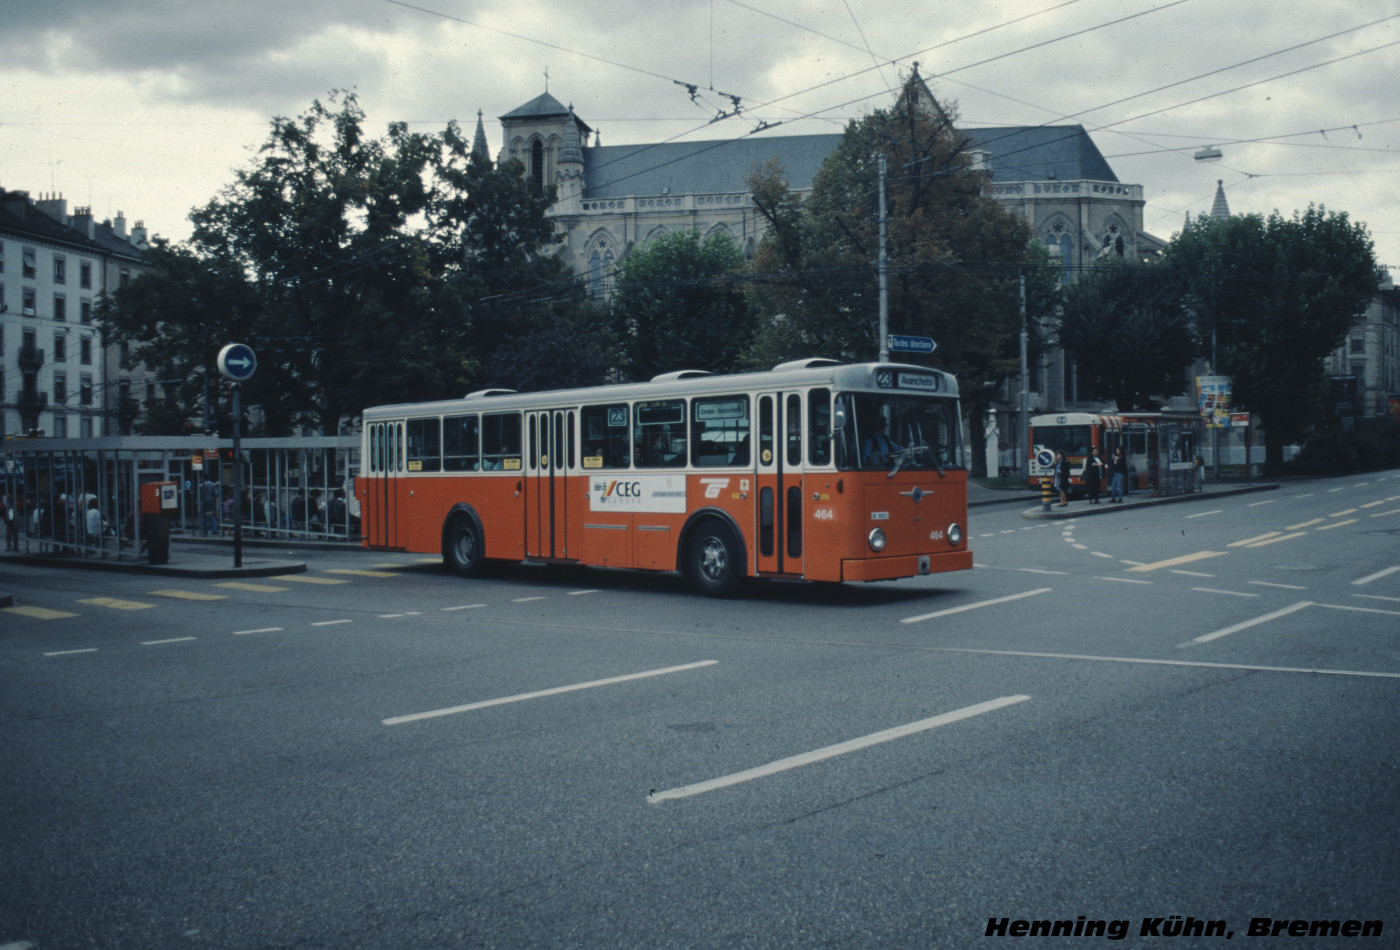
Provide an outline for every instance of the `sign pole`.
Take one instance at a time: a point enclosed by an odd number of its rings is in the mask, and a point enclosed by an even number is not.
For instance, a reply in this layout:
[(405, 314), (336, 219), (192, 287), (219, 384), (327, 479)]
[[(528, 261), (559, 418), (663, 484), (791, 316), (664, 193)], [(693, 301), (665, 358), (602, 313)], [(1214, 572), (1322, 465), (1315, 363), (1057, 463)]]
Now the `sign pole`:
[(234, 568), (242, 568), (242, 506), (243, 484), (241, 460), (241, 383), (251, 377), (256, 369), (257, 363), (255, 353), (244, 344), (228, 344), (218, 354), (217, 365), (222, 375), (231, 381), (232, 386), (234, 491), (233, 519), (234, 523)]
[(241, 568), (244, 563), (244, 464), (241, 460), (245, 457), (240, 445), (244, 418), (244, 390), (241, 383), (234, 382), (234, 568)]

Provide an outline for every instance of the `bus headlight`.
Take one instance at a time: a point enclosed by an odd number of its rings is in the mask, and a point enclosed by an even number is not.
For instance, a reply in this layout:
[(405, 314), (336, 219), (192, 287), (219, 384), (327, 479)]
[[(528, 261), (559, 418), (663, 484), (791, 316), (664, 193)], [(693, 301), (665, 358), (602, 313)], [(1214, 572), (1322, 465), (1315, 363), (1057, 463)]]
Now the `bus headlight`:
[(871, 530), (868, 537), (868, 542), (871, 549), (876, 552), (882, 551), (886, 545), (886, 538), (885, 534), (881, 528), (878, 527)]
[(963, 538), (962, 528), (958, 523), (954, 522), (949, 525), (946, 532), (946, 537), (951, 545), (956, 546), (962, 542)]

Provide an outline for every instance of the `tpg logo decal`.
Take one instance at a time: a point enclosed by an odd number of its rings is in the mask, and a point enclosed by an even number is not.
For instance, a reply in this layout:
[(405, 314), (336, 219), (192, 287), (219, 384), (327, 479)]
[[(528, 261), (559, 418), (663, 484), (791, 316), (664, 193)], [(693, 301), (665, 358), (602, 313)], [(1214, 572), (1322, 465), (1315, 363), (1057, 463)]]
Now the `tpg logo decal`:
[(721, 491), (729, 485), (730, 478), (712, 478), (701, 478), (700, 481), (705, 487), (704, 497), (708, 499), (716, 499), (720, 497)]

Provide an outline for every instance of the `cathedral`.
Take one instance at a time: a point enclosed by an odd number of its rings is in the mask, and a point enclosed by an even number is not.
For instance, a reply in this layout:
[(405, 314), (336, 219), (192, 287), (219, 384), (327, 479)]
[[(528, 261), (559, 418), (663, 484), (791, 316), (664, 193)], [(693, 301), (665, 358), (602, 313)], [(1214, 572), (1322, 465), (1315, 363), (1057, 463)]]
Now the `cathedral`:
[[(587, 276), (593, 294), (606, 295), (613, 266), (631, 250), (671, 231), (725, 232), (751, 256), (766, 226), (753, 207), (746, 182), (752, 171), (775, 159), (782, 164), (792, 193), (808, 193), (818, 169), (840, 140), (841, 133), (798, 135), (752, 135), (729, 140), (670, 142), (606, 146), (583, 118), (547, 91), (500, 117), (503, 141), (497, 160), (517, 159), (540, 186), (557, 186), (557, 200), (550, 212), (559, 226), (566, 261), (576, 273)], [(1068, 277), (1096, 258), (1110, 255), (1130, 259), (1154, 258), (1164, 245), (1143, 231), (1143, 186), (1120, 182), (1084, 128), (1076, 125), (966, 128), (975, 168), (991, 172), (991, 194), (1029, 222), (1033, 234), (1057, 255)], [(938, 108), (916, 66), (901, 95), (914, 95)], [(486, 147), (479, 117), (476, 142)]]

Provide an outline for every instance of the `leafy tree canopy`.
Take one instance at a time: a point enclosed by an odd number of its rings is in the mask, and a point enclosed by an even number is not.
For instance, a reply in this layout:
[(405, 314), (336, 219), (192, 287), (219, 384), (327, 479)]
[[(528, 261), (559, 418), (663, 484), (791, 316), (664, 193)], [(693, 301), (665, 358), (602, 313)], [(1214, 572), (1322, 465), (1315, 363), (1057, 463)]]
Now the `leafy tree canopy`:
[(1344, 341), (1350, 328), (1360, 319), (1380, 280), (1372, 243), (1364, 225), (1351, 223), (1347, 215), (1313, 206), (1291, 217), (1250, 215), (1198, 221), (1173, 241), (1168, 258), (1184, 279), (1204, 337), (1213, 336), (1218, 371), (1233, 378), (1233, 402), (1260, 414), (1266, 433), (1265, 469), (1271, 475), (1282, 471), (1283, 445), (1301, 436), (1320, 410), (1325, 357)]
[[(382, 139), (365, 135), (363, 113), (353, 93), (337, 93), (294, 119), (276, 117), (256, 160), (214, 199), (191, 214), (195, 232), (187, 245), (157, 250), (152, 272), (116, 292), (99, 313), (109, 339), (138, 343), (135, 355), (150, 365), (171, 365), (175, 379), (195, 372), (182, 395), (195, 416), (217, 349), (225, 342), (248, 342), (259, 354), (259, 372), (245, 387), (245, 404), (261, 407), (268, 433), (282, 433), (307, 422), (334, 433), (366, 405), (454, 396), (487, 377), (520, 371), (511, 351), (546, 311), (573, 319), (578, 284), (548, 252), (555, 238), (545, 212), (553, 196), (530, 184), (517, 162), (494, 168), (487, 157), (473, 154), (454, 122), (440, 134), (412, 133), (404, 123), (392, 123)], [(537, 365), (532, 374), (508, 382), (515, 389), (554, 376), (550, 368)], [(594, 329), (582, 316), (573, 322), (586, 331)], [(559, 366), (588, 366), (566, 357)]]
[(718, 373), (735, 371), (752, 337), (754, 320), (744, 294), (733, 280), (747, 265), (741, 247), (727, 234), (720, 231), (702, 239), (696, 231), (668, 233), (629, 255), (617, 268), (612, 302), (613, 324), (619, 345), (620, 369), (630, 379), (648, 379), (658, 373), (679, 368), (703, 369)]
[(1120, 411), (1155, 409), (1161, 400), (1184, 391), (1184, 372), (1199, 352), (1191, 317), (1184, 307), (1177, 279), (1171, 268), (1160, 264), (1098, 263), (1065, 289), (1057, 341), (1075, 362), (1080, 395), (1092, 399), (1112, 399)]
[(1018, 372), (1021, 317), (1019, 276), (1027, 276), (1027, 310), (1033, 330), (1054, 306), (1056, 281), (1043, 249), (1031, 251), (1026, 224), (986, 194), (987, 175), (972, 169), (966, 139), (954, 128), (954, 114), (935, 102), (917, 75), (911, 76), (895, 106), (850, 123), (836, 149), (825, 161), (804, 204), (788, 193), (779, 165), (758, 169), (749, 181), (756, 208), (772, 227), (754, 262), (756, 294), (767, 320), (755, 352), (764, 364), (812, 354), (852, 361), (875, 359), (878, 353), (879, 155), (886, 155), (889, 332), (934, 338), (938, 350), (925, 360), (957, 375), (975, 432), (998, 384)]

